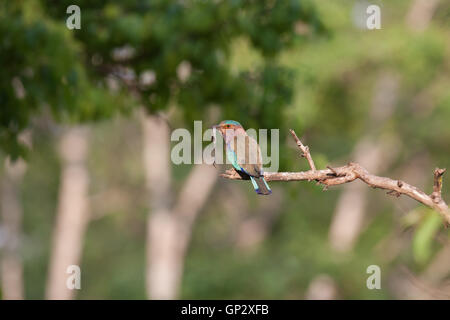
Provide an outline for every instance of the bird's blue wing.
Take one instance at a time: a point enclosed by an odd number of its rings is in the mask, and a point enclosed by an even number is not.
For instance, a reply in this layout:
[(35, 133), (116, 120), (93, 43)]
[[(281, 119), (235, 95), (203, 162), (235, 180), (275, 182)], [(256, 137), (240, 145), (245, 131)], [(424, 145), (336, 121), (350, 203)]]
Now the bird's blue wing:
[(238, 163), (237, 156), (234, 150), (227, 146), (226, 151), (227, 157), (228, 159), (236, 170), (241, 171), (247, 174), (248, 174)]

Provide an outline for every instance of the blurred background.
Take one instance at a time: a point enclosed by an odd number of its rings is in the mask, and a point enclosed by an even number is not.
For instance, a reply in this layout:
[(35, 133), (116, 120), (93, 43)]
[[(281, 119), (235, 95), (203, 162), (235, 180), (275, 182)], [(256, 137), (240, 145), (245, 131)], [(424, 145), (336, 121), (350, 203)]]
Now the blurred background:
[[(326, 190), (312, 182), (271, 182), (272, 196), (258, 197), (247, 182), (224, 180), (218, 174), (226, 168), (203, 165), (173, 165), (170, 159), (172, 130), (180, 127), (193, 131), (193, 120), (202, 120), (204, 129), (224, 119), (238, 120), (246, 128), (280, 128), (280, 171), (309, 170), (287, 129), (292, 127), (310, 150), (318, 168), (356, 161), (375, 174), (404, 180), (431, 194), (434, 167), (450, 168), (450, 0), (355, 1), (299, 0), (136, 0), (106, 1), (0, 0), (0, 148), (1, 172), (0, 205), (1, 299), (450, 299), (450, 238), (438, 214), (410, 199), (389, 196), (358, 181)], [(373, 3), (381, 8), (381, 29), (368, 30), (366, 8)], [(81, 266), (81, 290), (67, 290), (68, 265)], [(381, 289), (369, 290), (366, 284), (371, 264), (381, 267)], [(450, 179), (444, 175), (443, 199), (450, 200)], [(67, 28), (77, 22), (72, 4), (80, 8), (80, 29)]]

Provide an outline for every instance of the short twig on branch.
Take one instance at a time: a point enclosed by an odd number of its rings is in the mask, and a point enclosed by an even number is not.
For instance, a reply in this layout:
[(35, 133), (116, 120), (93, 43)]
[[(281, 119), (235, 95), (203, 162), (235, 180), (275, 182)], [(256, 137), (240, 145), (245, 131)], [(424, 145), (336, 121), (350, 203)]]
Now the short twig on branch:
[[(297, 172), (264, 172), (265, 181), (310, 181), (315, 180), (326, 187), (352, 182), (357, 179), (359, 179), (371, 187), (388, 190), (388, 194), (396, 196), (405, 195), (433, 209), (439, 213), (443, 219), (446, 227), (450, 226), (450, 212), (448, 206), (441, 196), (442, 184), (442, 179), (445, 169), (436, 168), (434, 172), (434, 183), (433, 192), (429, 195), (414, 186), (402, 181), (374, 175), (369, 173), (367, 170), (357, 163), (351, 162), (344, 166), (317, 170), (313, 161), (308, 147), (303, 144), (291, 128), (290, 131), (298, 146), (302, 152), (302, 156), (306, 158), (312, 170)], [(230, 169), (220, 176), (233, 180), (242, 180), (242, 178), (234, 169)]]
[(296, 142), (298, 147), (299, 147), (302, 152), (302, 157), (305, 157), (307, 160), (310, 166), (312, 171), (315, 171), (316, 169), (314, 162), (310, 154), (309, 147), (302, 144), (302, 143), (294, 131), (295, 130), (289, 129), (290, 132)]

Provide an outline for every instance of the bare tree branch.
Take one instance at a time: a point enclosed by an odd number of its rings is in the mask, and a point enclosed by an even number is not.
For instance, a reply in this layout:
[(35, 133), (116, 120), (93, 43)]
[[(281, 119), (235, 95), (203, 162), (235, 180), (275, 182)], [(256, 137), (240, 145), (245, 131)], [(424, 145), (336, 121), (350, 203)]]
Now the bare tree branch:
[(297, 136), (293, 129), (289, 129), (290, 132), (296, 142), (298, 147), (299, 147), (302, 152), (302, 157), (306, 158), (310, 166), (312, 171), (316, 171), (316, 168), (313, 160), (311, 156), (309, 151), (309, 147), (304, 145), (303, 144)]
[[(442, 179), (445, 169), (436, 168), (434, 174), (435, 180), (433, 193), (429, 195), (414, 186), (402, 181), (378, 176), (371, 174), (363, 167), (357, 163), (351, 162), (344, 166), (319, 170), (315, 169), (314, 163), (310, 154), (308, 147), (304, 146), (295, 134), (294, 130), (290, 130), (299, 147), (308, 161), (312, 169), (308, 171), (294, 172), (265, 172), (264, 176), (267, 181), (309, 181), (316, 180), (318, 184), (324, 185), (325, 189), (330, 186), (338, 185), (351, 182), (357, 179), (359, 179), (371, 187), (388, 190), (388, 194), (396, 196), (405, 195), (437, 211), (443, 219), (446, 227), (450, 226), (450, 212), (448, 206), (441, 196)], [(233, 169), (221, 174), (222, 177), (233, 180), (243, 180), (238, 173)]]
[(442, 181), (442, 177), (446, 170), (447, 169), (442, 169), (436, 168), (434, 172), (434, 180), (433, 193), (431, 194), (431, 198), (436, 201), (438, 201), (441, 197)]
[[(377, 174), (392, 163), (396, 159), (399, 149), (394, 145), (399, 143), (394, 135), (387, 140), (383, 133), (384, 129), (383, 124), (390, 118), (395, 111), (397, 106), (399, 81), (398, 76), (390, 71), (383, 71), (378, 75), (374, 84), (373, 93), (368, 118), (371, 120), (367, 124), (365, 132), (354, 145), (351, 157), (356, 162), (364, 166), (367, 170), (373, 174)], [(367, 213), (369, 201), (369, 189), (363, 184), (346, 184), (343, 189), (336, 203), (330, 225), (328, 234), (330, 247), (334, 250), (340, 252), (349, 252), (354, 247), (361, 232), (369, 220)]]

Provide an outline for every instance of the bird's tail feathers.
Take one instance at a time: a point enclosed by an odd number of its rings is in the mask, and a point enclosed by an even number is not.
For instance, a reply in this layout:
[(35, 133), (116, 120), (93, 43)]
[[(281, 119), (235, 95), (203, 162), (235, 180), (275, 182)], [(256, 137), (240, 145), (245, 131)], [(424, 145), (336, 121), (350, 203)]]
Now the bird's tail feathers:
[(250, 176), (253, 186), (255, 190), (258, 194), (264, 195), (268, 195), (272, 193), (272, 192), (269, 186), (265, 180), (264, 177), (256, 177)]

